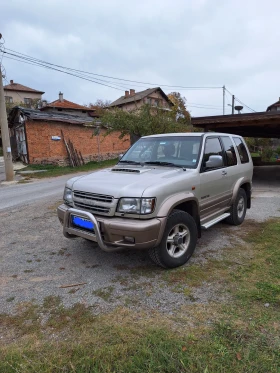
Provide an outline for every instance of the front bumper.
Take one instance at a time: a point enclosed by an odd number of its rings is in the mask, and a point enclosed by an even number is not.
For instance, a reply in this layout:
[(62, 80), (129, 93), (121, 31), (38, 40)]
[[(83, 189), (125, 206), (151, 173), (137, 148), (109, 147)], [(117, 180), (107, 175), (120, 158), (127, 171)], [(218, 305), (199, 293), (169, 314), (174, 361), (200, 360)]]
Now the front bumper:
[[(105, 251), (111, 252), (123, 248), (148, 249), (154, 247), (160, 242), (166, 222), (166, 218), (155, 218), (147, 220), (134, 219), (114, 217), (106, 217), (93, 215), (89, 212), (83, 210), (72, 208), (62, 203), (57, 210), (58, 217), (63, 227), (63, 235), (68, 238), (82, 237), (97, 242), (100, 248)], [(73, 215), (88, 219), (94, 224), (94, 231), (89, 231), (73, 225), (72, 222), (71, 215)], [(134, 237), (134, 244), (124, 239), (127, 237)]]

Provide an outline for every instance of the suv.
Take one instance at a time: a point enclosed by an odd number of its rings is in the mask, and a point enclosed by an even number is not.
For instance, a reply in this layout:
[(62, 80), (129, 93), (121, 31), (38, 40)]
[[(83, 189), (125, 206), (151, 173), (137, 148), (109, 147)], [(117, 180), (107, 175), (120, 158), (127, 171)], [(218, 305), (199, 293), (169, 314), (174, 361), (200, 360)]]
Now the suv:
[(98, 243), (100, 249), (110, 252), (121, 249), (147, 249), (152, 260), (157, 264), (166, 268), (179, 267), (188, 261), (195, 249), (197, 238), (201, 236), (201, 230), (206, 229), (223, 220), (234, 225), (240, 225), (244, 220), (247, 208), (251, 207), (251, 197), (253, 166), (249, 151), (241, 136), (219, 133), (176, 133), (147, 136), (141, 138), (123, 155), (116, 166), (83, 176), (75, 177), (67, 181), (64, 193), (64, 202), (57, 210), (59, 219), (63, 226), (64, 236), (68, 238), (81, 237)]

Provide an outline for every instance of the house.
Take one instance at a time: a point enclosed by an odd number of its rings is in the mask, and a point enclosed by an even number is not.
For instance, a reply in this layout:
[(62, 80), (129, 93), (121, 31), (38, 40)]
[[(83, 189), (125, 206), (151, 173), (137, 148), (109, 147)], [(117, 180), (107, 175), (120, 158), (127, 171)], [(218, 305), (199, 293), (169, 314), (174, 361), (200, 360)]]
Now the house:
[(117, 132), (104, 137), (105, 130), (101, 127), (101, 123), (94, 123), (91, 117), (78, 114), (71, 114), (61, 111), (37, 110), (17, 106), (12, 109), (8, 118), (13, 160), (19, 159), (27, 164), (45, 164), (68, 165), (69, 161), (67, 150), (64, 140), (72, 142), (74, 147), (82, 156), (85, 162), (110, 159), (116, 158), (121, 153), (125, 152), (129, 146), (128, 138), (120, 140)]
[(56, 100), (50, 103), (43, 102), (42, 108), (39, 110), (46, 112), (62, 112), (60, 113), (79, 115), (83, 117), (94, 116), (95, 108), (91, 108), (77, 104), (68, 100), (64, 99), (63, 94), (62, 92), (59, 92), (59, 96), (58, 100)]
[(279, 100), (273, 104), (269, 106), (268, 106), (266, 111), (280, 111), (280, 98), (279, 96)]
[(23, 103), (27, 106), (31, 106), (33, 101), (41, 100), (42, 96), (45, 92), (37, 90), (34, 89), (23, 85), (18, 83), (14, 83), (14, 81), (10, 79), (10, 84), (4, 86), (4, 92), (5, 100), (6, 104), (14, 104), (18, 103), (19, 104)]
[(111, 108), (118, 107), (128, 111), (139, 108), (144, 104), (148, 104), (152, 106), (161, 108), (167, 110), (169, 110), (173, 105), (169, 98), (163, 91), (159, 86), (155, 88), (150, 88), (143, 91), (137, 92), (136, 93), (134, 89), (130, 89), (130, 91), (125, 91), (125, 95), (120, 97), (120, 98), (113, 102), (108, 106)]

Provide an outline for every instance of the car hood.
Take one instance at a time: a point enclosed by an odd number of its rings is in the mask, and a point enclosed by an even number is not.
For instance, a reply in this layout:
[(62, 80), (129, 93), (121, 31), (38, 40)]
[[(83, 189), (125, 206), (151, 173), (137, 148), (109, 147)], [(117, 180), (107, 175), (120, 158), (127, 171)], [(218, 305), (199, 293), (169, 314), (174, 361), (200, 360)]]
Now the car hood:
[(136, 167), (127, 166), (123, 167), (117, 167), (101, 170), (78, 178), (74, 178), (68, 181), (68, 186), (75, 190), (99, 194), (109, 195), (115, 198), (126, 197), (141, 197), (146, 189), (152, 186), (162, 187), (163, 188), (167, 185), (173, 184), (176, 178), (186, 177), (186, 173), (192, 173), (195, 171), (191, 169), (184, 170), (180, 168), (156, 166), (150, 167)]

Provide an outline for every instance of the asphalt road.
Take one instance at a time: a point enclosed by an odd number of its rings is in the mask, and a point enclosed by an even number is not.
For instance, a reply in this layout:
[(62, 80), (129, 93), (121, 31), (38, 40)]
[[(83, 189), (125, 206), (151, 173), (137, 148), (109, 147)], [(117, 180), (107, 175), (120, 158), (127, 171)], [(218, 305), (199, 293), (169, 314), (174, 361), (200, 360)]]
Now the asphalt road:
[(65, 175), (59, 177), (43, 179), (24, 184), (4, 185), (0, 186), (0, 210), (2, 210), (10, 207), (19, 206), (27, 204), (48, 198), (58, 199), (60, 197), (62, 198), (65, 182), (73, 176)]

